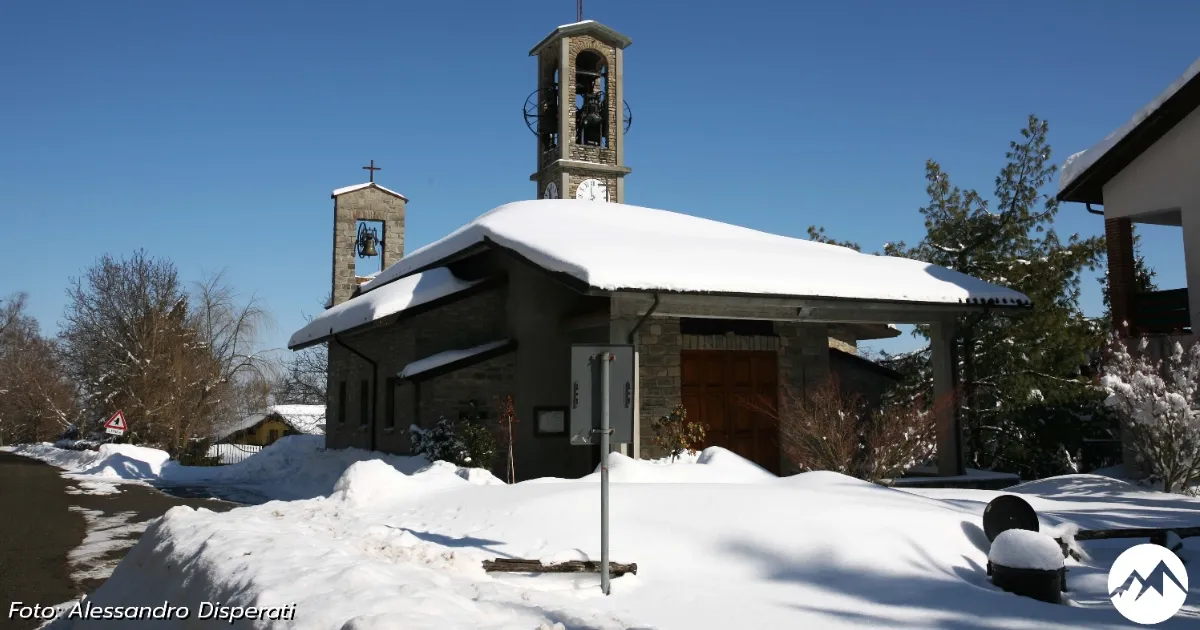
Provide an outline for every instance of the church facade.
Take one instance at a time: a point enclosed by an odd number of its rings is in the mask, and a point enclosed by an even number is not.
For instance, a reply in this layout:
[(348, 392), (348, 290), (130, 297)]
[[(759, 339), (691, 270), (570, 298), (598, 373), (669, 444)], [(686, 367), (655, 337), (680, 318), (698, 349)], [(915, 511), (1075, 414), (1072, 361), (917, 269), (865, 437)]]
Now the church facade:
[[(567, 434), (570, 346), (575, 343), (633, 343), (636, 353), (634, 443), (620, 447), (633, 457), (657, 456), (648, 424), (680, 404), (707, 425), (709, 444), (724, 446), (779, 474), (791, 471), (779, 448), (779, 428), (764, 410), (743, 404), (749, 397), (775, 405), (786, 390), (801, 391), (836, 376), (866, 396), (876, 396), (896, 375), (856, 355), (857, 342), (898, 335), (892, 323), (931, 323), (937, 395), (952, 396), (950, 344), (954, 318), (969, 311), (1027, 309), (1025, 296), (948, 270), (760, 232), (677, 213), (626, 205), (623, 96), (624, 52), (631, 40), (605, 25), (585, 21), (557, 28), (529, 52), (537, 58), (538, 88), (526, 113), (537, 138), (535, 200), (501, 206), (435, 243), (405, 255), (403, 239), (407, 198), (372, 182), (335, 191), (331, 307), (291, 337), (290, 349), (328, 344), (329, 360), (326, 440), (329, 448), (355, 447), (397, 453), (410, 453), (409, 425), (424, 427), (477, 410), (497, 429), (503, 400), (512, 395), (516, 409), (515, 467), (518, 479), (581, 476), (593, 471), (600, 453), (593, 447), (571, 446)], [(949, 475), (963, 473), (960, 432), (952, 405), (939, 406), (939, 471)], [(370, 277), (356, 277), (353, 258), (365, 245), (381, 256), (383, 272)], [(363, 238), (362, 221), (377, 221), (383, 231)]]

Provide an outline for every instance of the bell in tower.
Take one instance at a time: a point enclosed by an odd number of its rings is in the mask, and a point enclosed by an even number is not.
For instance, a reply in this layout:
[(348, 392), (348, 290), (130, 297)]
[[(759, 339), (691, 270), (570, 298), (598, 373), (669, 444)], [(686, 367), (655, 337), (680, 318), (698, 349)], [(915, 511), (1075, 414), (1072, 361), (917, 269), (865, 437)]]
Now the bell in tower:
[(529, 52), (537, 61), (538, 86), (526, 101), (524, 113), (527, 125), (537, 138), (537, 171), (529, 178), (537, 184), (536, 198), (568, 198), (624, 202), (624, 178), (631, 170), (624, 161), (624, 136), (631, 122), (628, 107), (623, 98), (623, 70), (624, 50), (632, 43), (628, 37), (600, 23), (590, 20), (582, 20), (555, 29)]
[(575, 61), (576, 109), (576, 143), (597, 147), (606, 145), (608, 112), (607, 101), (607, 88), (606, 66), (602, 56), (591, 50), (582, 51)]

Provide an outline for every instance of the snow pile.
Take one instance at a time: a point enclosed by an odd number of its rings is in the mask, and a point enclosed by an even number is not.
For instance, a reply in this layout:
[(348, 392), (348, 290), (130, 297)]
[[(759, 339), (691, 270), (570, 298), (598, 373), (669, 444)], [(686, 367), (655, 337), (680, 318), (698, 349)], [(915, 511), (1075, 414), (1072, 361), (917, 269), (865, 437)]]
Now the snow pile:
[[(610, 482), (634, 483), (757, 483), (778, 478), (756, 464), (720, 447), (710, 447), (699, 453), (683, 453), (674, 463), (668, 458), (653, 460), (637, 460), (618, 453), (612, 453), (609, 457), (609, 468)], [(584, 480), (599, 481), (601, 472), (597, 471), (583, 478)]]
[(159, 478), (170, 455), (160, 450), (125, 444), (103, 444), (95, 451), (85, 450), (81, 451), (60, 449), (49, 443), (15, 445), (4, 449), (15, 454), (36, 458), (76, 474), (102, 479), (123, 480), (143, 480)]
[(1133, 117), (1123, 125), (1112, 132), (1091, 148), (1068, 157), (1061, 169), (1059, 191), (1064, 190), (1084, 172), (1105, 155), (1139, 125), (1156, 112), (1163, 104), (1200, 73), (1200, 59), (1196, 59), (1186, 71), (1154, 99), (1133, 115)]
[(72, 479), (90, 481), (97, 480), (148, 482), (158, 485), (193, 485), (238, 487), (266, 499), (294, 500), (330, 495), (340, 477), (356, 462), (375, 460), (402, 473), (411, 474), (433, 468), (474, 484), (504, 484), (487, 470), (462, 468), (441, 462), (432, 464), (423, 457), (389, 455), (358, 449), (325, 450), (323, 436), (298, 435), (285, 437), (238, 463), (214, 467), (188, 467), (169, 460), (168, 453), (155, 449), (125, 445), (105, 445), (98, 451), (66, 451), (49, 444), (23, 445), (6, 449), (18, 454), (37, 458), (63, 468)]
[[(765, 474), (751, 481), (752, 466), (727, 451), (711, 451), (672, 462), (635, 462), (615, 457), (614, 478), (621, 469), (638, 483), (613, 482), (611, 489), (611, 558), (617, 562), (637, 562), (639, 573), (614, 579), (612, 597), (599, 594), (597, 574), (511, 574), (483, 572), (481, 561), (504, 556), (553, 562), (599, 558), (599, 492), (593, 479), (489, 486), (469, 483), (450, 465), (431, 466), (409, 474), (375, 461), (350, 465), (327, 498), (244, 507), (220, 514), (178, 506), (152, 525), (107, 582), (88, 599), (95, 605), (196, 605), (207, 600), (235, 606), (297, 606), (294, 620), (256, 623), (259, 628), (549, 629), (554, 628), (620, 629), (837, 628), (882, 627), (1012, 629), (1120, 628), (1129, 626), (1111, 606), (1102, 574), (1108, 567), (1072, 565), (1072, 606), (1054, 606), (1002, 592), (986, 578), (987, 542), (979, 525), (982, 508), (997, 492), (954, 489), (950, 500), (882, 487), (833, 473), (807, 473), (782, 480)], [(1112, 503), (1029, 497), (1054, 518), (1125, 509), (1134, 518), (1151, 503), (1128, 496)], [(1194, 604), (1162, 627), (1186, 628), (1197, 611)], [(1200, 502), (1172, 496), (1175, 513), (1195, 512)], [(715, 471), (744, 476), (741, 483), (711, 483)], [(104, 628), (104, 621), (76, 621), (73, 627), (64, 620), (57, 627)], [(191, 627), (177, 621), (160, 623), (165, 628)]]
[(1064, 559), (1062, 549), (1054, 539), (1043, 533), (1019, 529), (1010, 529), (999, 534), (993, 542), (987, 558), (994, 564), (1011, 568), (1045, 570), (1056, 570), (1064, 567)]
[(564, 273), (600, 290), (654, 290), (832, 297), (856, 299), (955, 304), (976, 300), (991, 300), (998, 304), (1016, 305), (1030, 302), (1024, 294), (948, 269), (909, 259), (865, 254), (843, 247), (778, 235), (674, 212), (614, 203), (571, 200), (539, 200), (510, 203), (490, 211), (451, 234), (404, 257), (361, 287), (367, 293), (334, 308), (352, 304), (414, 276), (409, 275), (479, 243), (492, 243), (510, 249), (548, 271)]

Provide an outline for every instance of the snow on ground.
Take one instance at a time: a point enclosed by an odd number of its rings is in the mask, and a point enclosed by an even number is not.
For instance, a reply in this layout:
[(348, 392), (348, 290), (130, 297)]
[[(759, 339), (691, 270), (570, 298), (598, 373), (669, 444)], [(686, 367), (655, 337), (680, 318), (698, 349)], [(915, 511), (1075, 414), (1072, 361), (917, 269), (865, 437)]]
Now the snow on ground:
[(102, 512), (71, 505), (70, 510), (82, 514), (86, 521), (87, 533), (82, 543), (68, 554), (68, 562), (72, 569), (71, 579), (77, 583), (91, 580), (107, 578), (120, 561), (121, 557), (113, 555), (134, 545), (150, 521), (130, 522), (137, 514), (133, 512), (123, 512), (107, 516)]
[[(386, 455), (359, 449), (325, 450), (323, 436), (298, 435), (284, 437), (241, 462), (227, 466), (201, 467), (183, 466), (169, 459), (168, 453), (160, 450), (123, 444), (104, 444), (96, 451), (79, 451), (59, 449), (48, 443), (3, 447), (6, 451), (39, 459), (64, 469), (66, 477), (82, 484), (84, 492), (89, 488), (111, 492), (115, 483), (147, 483), (160, 487), (204, 486), (209, 488), (227, 486), (237, 490), (238, 497), (257, 496), (263, 501), (272, 499), (289, 500), (328, 496), (345, 470), (357, 461), (380, 460), (404, 473), (414, 473), (431, 465), (424, 457)], [(475, 483), (504, 483), (486, 471), (452, 467), (454, 473)]]
[(92, 495), (103, 495), (118, 494), (120, 491), (115, 483), (84, 478), (74, 478), (75, 486), (69, 486), (66, 490), (66, 494), (81, 495), (85, 494)]
[[(1131, 628), (1108, 602), (1103, 572), (1120, 549), (1084, 542), (1084, 562), (1068, 561), (1071, 605), (1052, 605), (998, 591), (984, 574), (989, 544), (981, 528), (982, 507), (999, 492), (970, 490), (890, 489), (825, 471), (777, 479), (726, 450), (710, 449), (674, 462), (645, 462), (614, 458), (611, 494), (611, 559), (638, 563), (638, 574), (614, 579), (612, 596), (601, 596), (595, 574), (487, 574), (480, 561), (498, 557), (564, 559), (599, 558), (599, 491), (595, 475), (579, 480), (540, 480), (512, 485), (471, 483), (452, 465), (440, 464), (407, 470), (384, 459), (355, 461), (331, 487), (329, 497), (242, 507), (223, 514), (177, 506), (154, 523), (90, 601), (96, 605), (197, 605), (202, 601), (261, 606), (297, 604), (294, 621), (242, 621), (232, 627), (349, 629), (650, 628), (667, 629), (912, 627), (917, 628)], [(1154, 524), (1194, 521), (1200, 501), (1140, 491), (1076, 475), (1018, 486), (1042, 516), (1048, 531), (1067, 531), (1071, 525)], [(1193, 580), (1190, 607), (1161, 628), (1191, 628), (1200, 614), (1200, 580)], [(63, 621), (57, 627), (104, 627), (102, 621)], [(196, 619), (161, 623), (162, 627), (205, 627)], [(1142, 541), (1096, 541), (1128, 546)]]

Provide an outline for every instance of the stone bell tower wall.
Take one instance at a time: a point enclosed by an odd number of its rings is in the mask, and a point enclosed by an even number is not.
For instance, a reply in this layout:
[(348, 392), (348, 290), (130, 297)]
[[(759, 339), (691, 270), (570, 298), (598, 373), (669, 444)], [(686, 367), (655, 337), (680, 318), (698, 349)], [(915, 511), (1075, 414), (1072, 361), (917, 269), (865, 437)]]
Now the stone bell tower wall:
[(351, 297), (358, 286), (355, 271), (355, 244), (357, 233), (357, 222), (361, 220), (382, 222), (382, 233), (378, 235), (384, 242), (384, 247), (379, 251), (382, 258), (381, 270), (403, 258), (404, 247), (406, 198), (376, 186), (368, 186), (334, 196), (334, 226), (333, 235), (331, 305), (342, 303)]

